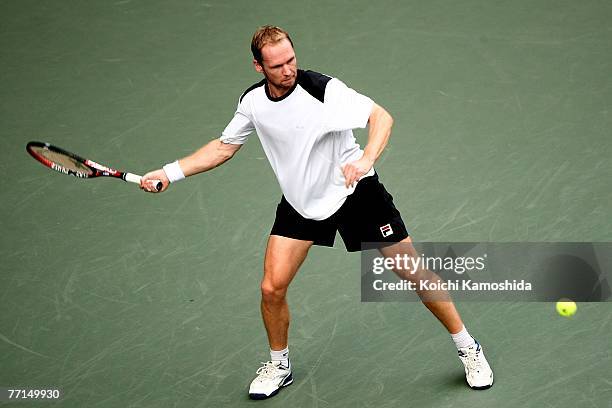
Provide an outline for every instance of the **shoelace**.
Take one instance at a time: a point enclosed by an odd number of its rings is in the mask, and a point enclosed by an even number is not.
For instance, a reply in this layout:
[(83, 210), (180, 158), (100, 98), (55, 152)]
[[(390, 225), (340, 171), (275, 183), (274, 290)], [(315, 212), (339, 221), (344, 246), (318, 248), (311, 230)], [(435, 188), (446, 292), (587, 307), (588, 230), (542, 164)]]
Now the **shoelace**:
[(466, 357), (467, 365), (469, 369), (474, 370), (477, 372), (480, 372), (482, 367), (481, 360), (477, 357), (479, 353), (474, 350), (468, 350)]
[(273, 379), (275, 376), (276, 372), (278, 369), (278, 367), (270, 361), (267, 362), (262, 362), (260, 363), (264, 365), (255, 372), (263, 379)]

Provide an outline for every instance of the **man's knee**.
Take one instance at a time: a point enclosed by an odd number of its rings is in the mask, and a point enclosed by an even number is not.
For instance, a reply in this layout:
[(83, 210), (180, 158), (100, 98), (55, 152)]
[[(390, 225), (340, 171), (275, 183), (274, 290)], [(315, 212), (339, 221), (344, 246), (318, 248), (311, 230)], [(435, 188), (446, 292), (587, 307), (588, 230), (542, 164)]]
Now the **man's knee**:
[(283, 285), (275, 284), (272, 281), (264, 279), (261, 284), (261, 288), (262, 298), (265, 302), (272, 303), (276, 303), (281, 302), (285, 300), (287, 290), (287, 286)]

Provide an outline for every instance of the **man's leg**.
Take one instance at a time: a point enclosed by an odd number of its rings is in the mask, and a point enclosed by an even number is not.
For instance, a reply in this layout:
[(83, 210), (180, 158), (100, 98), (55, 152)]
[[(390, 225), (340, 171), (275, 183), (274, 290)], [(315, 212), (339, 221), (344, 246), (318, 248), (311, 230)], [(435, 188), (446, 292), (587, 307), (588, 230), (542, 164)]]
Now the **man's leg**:
[[(467, 331), (447, 290), (416, 290), (423, 303), (447, 329), (457, 347), (460, 359), (464, 365), (467, 382), (472, 389), (487, 389), (493, 385), (493, 373), (485, 357), (480, 345)], [(397, 255), (406, 255), (412, 258), (420, 256), (413, 246), (409, 236), (397, 244), (379, 249), (386, 258), (393, 258)], [(434, 282), (442, 281), (438, 275), (426, 269), (415, 271), (394, 270), (396, 274), (402, 278), (416, 283), (417, 287), (420, 281), (425, 279)]]
[(306, 257), (313, 242), (293, 239), (276, 235), (270, 235), (264, 261), (264, 276), (261, 283), (261, 311), (270, 346), (271, 361), (263, 365), (257, 372), (258, 376), (252, 381), (249, 391), (250, 399), (264, 399), (274, 396), (280, 389), (292, 383), (291, 365), (288, 358), (288, 331), (290, 316), (286, 296), (288, 286)]
[(270, 235), (264, 261), (264, 275), (261, 285), (262, 296), (261, 301), (261, 311), (271, 350), (282, 350), (288, 346), (288, 331), (290, 316), (286, 296), (288, 286), (306, 257), (309, 250), (313, 243), (312, 241), (303, 241), (275, 235)]
[[(423, 303), (445, 327), (449, 333), (454, 334), (460, 332), (463, 327), (463, 323), (447, 291), (417, 290), (417, 294), (423, 299)], [(405, 254), (412, 258), (418, 257), (419, 255), (413, 246), (411, 238), (407, 237), (398, 244), (379, 249), (384, 256), (389, 258)], [(410, 274), (403, 270), (395, 270), (396, 274), (403, 279), (409, 280), (417, 282), (422, 279), (427, 279), (432, 282), (440, 281), (441, 279), (435, 274), (429, 271), (425, 270), (416, 271), (414, 274)]]

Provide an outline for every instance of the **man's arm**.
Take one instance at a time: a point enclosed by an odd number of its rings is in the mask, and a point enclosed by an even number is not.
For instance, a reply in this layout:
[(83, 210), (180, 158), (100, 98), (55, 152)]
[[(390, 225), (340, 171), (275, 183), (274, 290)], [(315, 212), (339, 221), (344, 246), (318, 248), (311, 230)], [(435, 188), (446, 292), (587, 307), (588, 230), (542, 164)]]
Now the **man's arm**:
[(343, 173), (345, 177), (345, 184), (347, 188), (356, 182), (371, 169), (378, 158), (386, 146), (391, 133), (393, 123), (393, 119), (389, 113), (382, 107), (374, 103), (373, 107), (368, 120), (369, 125), (368, 142), (364, 150), (364, 153), (361, 159), (347, 164), (343, 168)]
[[(242, 145), (238, 144), (223, 143), (220, 139), (215, 139), (210, 142), (192, 154), (178, 161), (181, 171), (186, 177), (213, 169), (229, 160), (239, 150)], [(151, 180), (160, 180), (164, 186), (159, 192), (165, 191), (168, 187), (170, 182), (164, 170), (158, 169), (143, 176), (141, 183), (141, 188), (150, 192), (157, 192), (152, 187)]]

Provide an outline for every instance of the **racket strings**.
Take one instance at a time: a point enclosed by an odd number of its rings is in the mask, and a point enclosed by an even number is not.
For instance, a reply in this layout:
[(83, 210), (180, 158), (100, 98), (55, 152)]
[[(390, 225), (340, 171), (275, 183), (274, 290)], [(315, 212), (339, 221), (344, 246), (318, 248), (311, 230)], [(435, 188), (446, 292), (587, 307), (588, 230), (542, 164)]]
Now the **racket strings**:
[(66, 169), (71, 170), (75, 172), (83, 173), (88, 175), (92, 175), (93, 173), (92, 169), (91, 169), (82, 163), (71, 157), (67, 155), (57, 152), (42, 148), (38, 149), (35, 149), (38, 154), (50, 161)]

